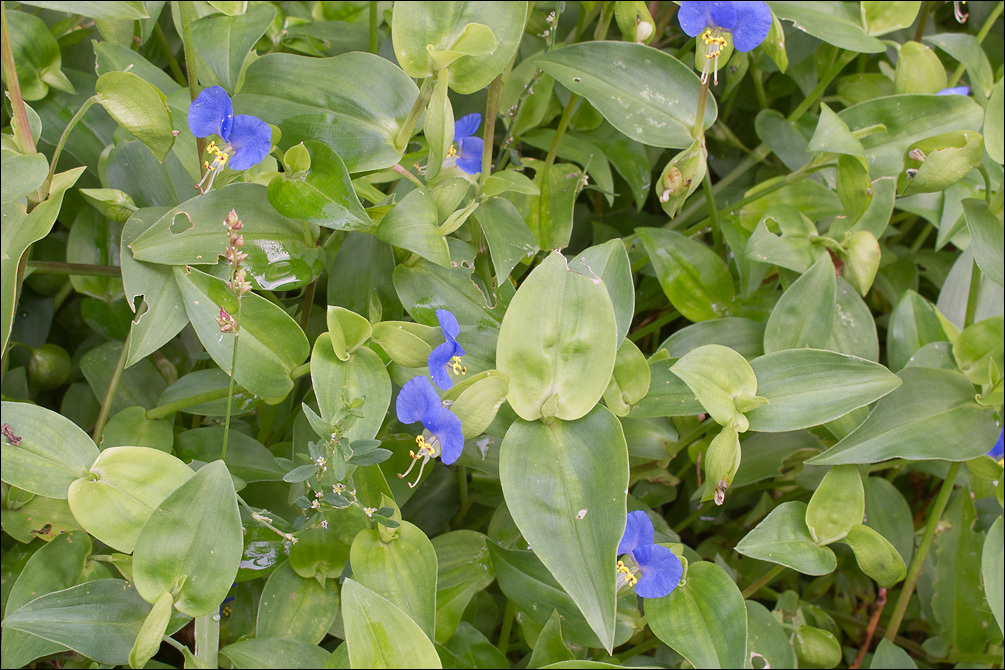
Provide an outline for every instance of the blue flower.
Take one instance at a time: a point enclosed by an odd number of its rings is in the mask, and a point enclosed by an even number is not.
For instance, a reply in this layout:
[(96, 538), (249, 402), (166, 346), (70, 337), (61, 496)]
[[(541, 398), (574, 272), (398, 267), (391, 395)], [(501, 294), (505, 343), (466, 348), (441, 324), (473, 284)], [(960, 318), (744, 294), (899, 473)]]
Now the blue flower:
[(438, 309), (435, 313), (446, 341), (434, 349), (428, 359), (428, 367), (432, 378), (437, 387), (444, 390), (451, 388), (453, 383), (448, 373), (448, 367), (456, 374), (465, 374), (466, 368), (461, 364), (460, 357), (466, 353), (455, 339), (460, 332), (460, 328), (456, 318), (449, 310)]
[(618, 555), (628, 554), (634, 562), (635, 566), (626, 566), (622, 560), (618, 562), (619, 583), (622, 579), (630, 586), (634, 586), (637, 595), (644, 598), (660, 598), (668, 595), (679, 585), (683, 572), (682, 562), (670, 549), (653, 543), (654, 535), (654, 527), (644, 511), (634, 511), (628, 514), (626, 529), (618, 547)]
[(415, 438), (419, 450), (410, 452), (413, 462), (405, 473), (398, 474), (399, 478), (406, 476), (419, 459), (423, 460), (417, 480), (408, 486), (413, 487), (417, 484), (426, 463), (429, 459), (439, 456), (445, 464), (451, 464), (458, 459), (462, 451), (464, 443), (461, 420), (452, 412), (443, 406), (437, 393), (427, 377), (422, 376), (413, 378), (404, 385), (396, 401), (396, 412), (398, 420), (405, 425), (421, 421), (423, 426), (431, 435), (428, 442), (422, 434)]
[(452, 146), (450, 156), (456, 156), (456, 166), (468, 175), (480, 174), (484, 143), (482, 138), (472, 136), (481, 123), (481, 114), (473, 113), (463, 117), (455, 122), (454, 140), (459, 146), (459, 150)]
[(1003, 430), (994, 446), (986, 454), (995, 460), (1001, 463), (1005, 457), (1005, 428)]
[(702, 35), (707, 43), (717, 37), (720, 30), (732, 34), (733, 47), (740, 52), (748, 52), (762, 43), (767, 36), (772, 24), (771, 11), (764, 1), (706, 2), (682, 0), (677, 17), (684, 32), (691, 37)]
[(956, 87), (948, 88), (938, 91), (935, 95), (957, 95), (968, 96), (970, 92), (969, 86), (958, 86)]
[(232, 170), (245, 170), (261, 162), (271, 149), (271, 129), (268, 124), (254, 116), (246, 115), (234, 115), (231, 98), (222, 87), (214, 86), (202, 91), (189, 108), (188, 121), (191, 132), (199, 139), (215, 135), (223, 139), (223, 146), (217, 146), (213, 141), (207, 148), (215, 157), (213, 162), (205, 164), (210, 172), (222, 169), (228, 162)]

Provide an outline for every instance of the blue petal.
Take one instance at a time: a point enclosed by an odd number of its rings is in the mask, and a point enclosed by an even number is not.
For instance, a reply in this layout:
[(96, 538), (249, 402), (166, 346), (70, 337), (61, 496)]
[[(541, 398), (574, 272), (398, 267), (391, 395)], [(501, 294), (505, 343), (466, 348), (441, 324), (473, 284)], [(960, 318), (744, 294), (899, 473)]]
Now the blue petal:
[(440, 407), (440, 399), (429, 380), (423, 376), (419, 376), (408, 381), (403, 387), (396, 401), (396, 412), (398, 420), (404, 424), (410, 424), (421, 420), (431, 408)]
[(679, 585), (683, 570), (682, 561), (669, 549), (659, 545), (650, 544), (638, 547), (632, 554), (639, 566), (640, 576), (635, 588), (635, 593), (639, 596), (645, 598), (660, 598), (668, 595)]
[(456, 161), (458, 167), (467, 174), (477, 174), (481, 172), (482, 155), (484, 144), (482, 138), (476, 137), (467, 137), (460, 142), (460, 154)]
[(652, 544), (654, 537), (654, 527), (647, 514), (639, 509), (628, 514), (626, 528), (617, 550), (617, 555), (630, 554), (638, 547)]
[(990, 456), (996, 460), (1001, 460), (1005, 455), (1005, 428), (1000, 435), (995, 445), (986, 454)]
[(450, 360), (455, 356), (456, 344), (449, 341), (436, 347), (432, 352), (427, 360), (429, 371), (434, 383), (441, 389), (445, 390), (452, 387), (453, 383), (447, 371), (447, 366)]
[(191, 103), (188, 114), (188, 124), (193, 135), (199, 138), (204, 138), (214, 134), (227, 141), (230, 135), (234, 119), (232, 102), (229, 96), (221, 86), (213, 86), (202, 91), (196, 99)]
[(437, 406), (428, 410), (422, 420), (425, 427), (439, 442), (441, 446), (440, 459), (446, 464), (451, 464), (459, 458), (463, 449), (464, 440), (462, 432), (462, 424), (460, 419), (448, 409), (441, 406)]
[(697, 37), (707, 28), (719, 27), (730, 31), (736, 23), (736, 11), (733, 7), (734, 2), (706, 2), (683, 0), (680, 4), (680, 8), (678, 12), (678, 19), (682, 28), (686, 34), (692, 37)]
[(472, 135), (476, 132), (481, 122), (481, 115), (478, 113), (473, 113), (465, 116), (455, 122), (454, 141), (459, 142), (463, 139)]
[(271, 149), (271, 139), (272, 133), (269, 125), (256, 117), (248, 115), (239, 115), (233, 118), (233, 126), (230, 133), (229, 142), (235, 151), (229, 162), (229, 167), (234, 170), (245, 170), (261, 162)]
[(736, 12), (736, 23), (732, 31), (733, 45), (736, 50), (742, 52), (748, 52), (760, 45), (768, 35), (772, 24), (772, 14), (767, 4), (762, 1), (740, 1), (732, 3)]
[(448, 341), (454, 341), (460, 332), (459, 324), (455, 316), (448, 310), (442, 309), (438, 309), (435, 313), (440, 327)]
[(969, 86), (959, 86), (957, 87), (947, 88), (937, 92), (936, 95), (957, 95), (968, 96), (970, 92)]

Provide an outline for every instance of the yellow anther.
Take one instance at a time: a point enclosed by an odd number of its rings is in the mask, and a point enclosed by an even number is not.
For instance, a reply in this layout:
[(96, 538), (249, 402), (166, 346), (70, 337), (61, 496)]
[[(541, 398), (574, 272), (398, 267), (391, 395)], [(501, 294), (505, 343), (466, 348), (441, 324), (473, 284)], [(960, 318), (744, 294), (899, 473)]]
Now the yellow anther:
[(458, 356), (454, 356), (448, 364), (456, 375), (462, 375), (466, 374), (466, 368), (461, 362), (461, 358)]
[(616, 572), (625, 575), (625, 581), (629, 586), (633, 586), (637, 583), (638, 579), (627, 566), (625, 566), (624, 562), (619, 560), (617, 563), (617, 567)]
[(451, 146), (448, 151), (447, 156), (448, 157), (453, 157), (457, 155), (457, 150), (455, 146)]

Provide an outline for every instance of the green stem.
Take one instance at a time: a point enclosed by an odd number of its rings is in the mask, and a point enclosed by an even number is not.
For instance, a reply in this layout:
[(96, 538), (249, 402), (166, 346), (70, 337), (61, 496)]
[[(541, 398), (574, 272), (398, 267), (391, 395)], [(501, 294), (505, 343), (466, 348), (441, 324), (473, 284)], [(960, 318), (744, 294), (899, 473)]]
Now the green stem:
[(990, 175), (986, 167), (982, 164), (978, 164), (977, 168), (984, 180), (985, 184), (985, 200), (990, 204), (993, 196), (993, 192)]
[(295, 380), (305, 375), (309, 374), (311, 369), (309, 361), (293, 369), (290, 374), (291, 379)]
[(775, 565), (742, 592), (742, 598), (747, 599), (754, 595), (763, 587), (767, 585), (775, 579), (780, 573), (784, 571), (785, 566), (779, 565)]
[(394, 164), (391, 169), (404, 177), (410, 181), (420, 189), (425, 189), (425, 184), (409, 171), (399, 164)]
[[(996, 2), (992, 11), (976, 36), (979, 44), (982, 44), (992, 28), (994, 23), (1002, 14), (1005, 9), (1005, 4), (1000, 2)], [(964, 64), (960, 63), (957, 67), (949, 81), (948, 86), (949, 88), (956, 86), (966, 69)]]
[(638, 644), (624, 652), (618, 653), (617, 657), (622, 663), (628, 659), (657, 647), (661, 644), (661, 640), (657, 637), (654, 636)]
[(937, 498), (931, 508), (922, 539), (917, 550), (914, 554), (912, 561), (885, 633), (884, 638), (890, 641), (894, 642), (923, 567), (925, 559), (933, 541), (939, 523), (947, 505), (962, 463), (954, 462), (950, 466)]
[(219, 633), (220, 629), (219, 612), (216, 610), (208, 614), (195, 618), (195, 631), (196, 657), (202, 660), (211, 668), (219, 668)]
[[(188, 651), (188, 648), (181, 643), (170, 636), (164, 635), (162, 637), (162, 641), (167, 643), (181, 653), (184, 654), (185, 651)], [(94, 558), (96, 559), (99, 557), (95, 556)]]
[(165, 34), (159, 24), (155, 22), (153, 32), (155, 38), (162, 49), (168, 62), (169, 68), (176, 81), (183, 86), (188, 86), (188, 82), (168, 42)]
[(0, 1), (0, 18), (2, 22), (0, 29), (0, 58), (2, 58), (2, 66), (12, 108), (13, 116), (11, 124), (15, 132), (16, 138), (22, 153), (29, 154), (37, 153), (19, 83), (13, 54), (5, 3)]
[(695, 117), (695, 121), (691, 133), (692, 137), (699, 137), (704, 135), (704, 119), (709, 87), (709, 80), (705, 79), (701, 84)]
[(546, 166), (550, 167), (554, 163), (560, 143), (566, 131), (569, 121), (581, 96), (573, 93), (565, 107), (554, 137), (546, 158)]
[(675, 310), (670, 310), (657, 318), (653, 321), (639, 328), (628, 336), (632, 341), (637, 343), (652, 332), (656, 332), (664, 326), (674, 320), (680, 317), (680, 313)]
[(498, 646), (499, 651), (505, 656), (508, 650), (509, 640), (516, 611), (516, 604), (507, 598), (507, 602), (500, 631), (500, 636)]
[(918, 22), (918, 26), (915, 33), (914, 41), (920, 42), (924, 34), (924, 30), (927, 22), (927, 18), (931, 8), (931, 2), (922, 2), (922, 6)]
[(117, 266), (111, 266), (71, 263), (32, 260), (28, 260), (26, 267), (40, 274), (57, 274), (81, 276), (96, 276), (121, 277), (121, 268)]
[(714, 248), (717, 255), (725, 258), (725, 251), (722, 233), (714, 197), (712, 192), (712, 188), (709, 171), (706, 169), (703, 181), (703, 188), (711, 222)]
[(309, 321), (311, 315), (316, 288), (317, 280), (313, 280), (305, 289), (303, 297), (303, 303), (300, 322), (302, 328), (306, 333)]
[(96, 445), (100, 447), (103, 431), (108, 419), (113, 400), (118, 387), (128, 354), (129, 348), (130, 337), (128, 334), (123, 344), (122, 351), (114, 369), (98, 415), (93, 434), (93, 439)]
[(483, 152), (481, 168), (481, 173), (479, 177), (479, 190), (484, 189), (487, 178), (491, 175), (494, 136), (496, 121), (498, 116), (500, 100), (500, 77), (497, 76), (489, 86), (486, 105), (485, 120), (485, 127), (483, 135)]
[(236, 368), (240, 332), (239, 328), (240, 320), (240, 299), (238, 299), (238, 311), (235, 320), (238, 324), (238, 329), (234, 337), (234, 343), (230, 373), (230, 378), (228, 386), (226, 415), (225, 416), (225, 430), (223, 438), (221, 453), (221, 461), (226, 459), (231, 418), (235, 383), (234, 376)]
[(92, 96), (84, 102), (65, 127), (57, 143), (51, 160), (48, 175), (43, 185), (48, 191), (48, 185), (54, 176), (58, 161), (69, 134), (89, 109), (92, 106), (98, 102), (97, 96)]
[[(191, 100), (195, 101), (199, 94), (197, 70), (196, 52), (192, 35), (191, 22), (191, 0), (177, 0), (179, 12), (179, 18), (182, 28), (182, 36), (188, 84)], [(202, 159), (205, 149), (206, 143), (204, 138), (197, 138), (197, 152), (200, 175), (205, 176), (206, 167)]]
[[(152, 408), (145, 413), (145, 419), (152, 420), (165, 418), (177, 412), (193, 406), (227, 397), (231, 389), (216, 389), (180, 399), (169, 403)], [(234, 393), (240, 393), (246, 391), (241, 387), (236, 387)]]
[(395, 138), (395, 146), (400, 150), (404, 150), (412, 136), (419, 119), (426, 108), (433, 92), (435, 83), (435, 77), (428, 77), (423, 82), (420, 88), (418, 95)]
[(378, 54), (378, 34), (377, 30), (378, 24), (378, 11), (377, 2), (373, 0), (369, 1), (369, 49), (371, 54)]

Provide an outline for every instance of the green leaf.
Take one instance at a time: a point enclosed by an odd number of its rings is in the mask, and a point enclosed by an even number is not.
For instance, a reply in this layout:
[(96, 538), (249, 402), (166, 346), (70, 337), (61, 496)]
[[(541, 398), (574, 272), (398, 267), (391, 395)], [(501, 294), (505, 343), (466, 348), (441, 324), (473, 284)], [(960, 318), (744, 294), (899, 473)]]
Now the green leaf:
[(176, 489), (189, 479), (193, 473), (185, 463), (168, 453), (144, 447), (108, 447), (98, 457), (83, 476), (69, 486), (68, 503), (78, 521), (84, 529), (109, 546), (124, 553), (131, 553), (143, 527), (155, 508)]
[(637, 228), (636, 232), (644, 244), (660, 283), (671, 304), (690, 321), (704, 321), (724, 316), (735, 295), (733, 280), (725, 263), (708, 247), (679, 233), (663, 229)]
[(327, 580), (322, 585), (317, 579), (300, 577), (293, 569), (288, 561), (283, 561), (271, 574), (261, 594), (256, 620), (256, 638), (284, 638), (300, 640), (312, 644), (317, 644), (324, 638), (338, 613), (339, 599), (337, 584), (334, 580)]
[(858, 524), (851, 528), (843, 541), (853, 549), (859, 568), (868, 576), (877, 582), (880, 587), (889, 588), (902, 580), (906, 575), (907, 569), (903, 559), (896, 548), (880, 534), (869, 526)]
[(358, 314), (342, 307), (329, 305), (326, 312), (326, 321), (333, 348), (338, 358), (343, 361), (349, 360), (349, 355), (367, 341), (371, 337), (373, 330), (368, 320)]
[(517, 207), (524, 218), (534, 237), (537, 246), (542, 249), (559, 249), (569, 245), (573, 226), (573, 214), (576, 197), (582, 188), (582, 172), (579, 167), (569, 163), (557, 163), (549, 166), (543, 161), (527, 157), (521, 160), (525, 167), (535, 170), (534, 184), (540, 195), (530, 195), (513, 192), (508, 197)]
[[(95, 71), (100, 76), (108, 72), (130, 72), (140, 77), (154, 86), (163, 93), (168, 95), (181, 88), (181, 84), (176, 81), (167, 73), (149, 61), (136, 51), (124, 46), (105, 41), (93, 41), (93, 46), (96, 58)], [(104, 3), (95, 2), (87, 4), (103, 5)]]
[(426, 190), (414, 189), (404, 196), (398, 204), (382, 218), (374, 233), (379, 238), (397, 247), (414, 252), (426, 259), (443, 267), (449, 267), (451, 259), (447, 243), (437, 226), (438, 214), (435, 202)]
[(950, 131), (979, 130), (983, 120), (982, 108), (967, 96), (895, 95), (868, 100), (843, 110), (839, 115), (853, 133), (867, 128), (880, 127), (879, 131), (861, 138), (869, 164), (871, 178), (898, 175), (903, 169), (908, 147), (920, 140)]
[(647, 394), (630, 413), (630, 418), (664, 417), (669, 416), (687, 416), (702, 413), (706, 410), (682, 379), (672, 372), (670, 363), (665, 360), (653, 360), (649, 361), (650, 375), (650, 385)]
[(391, 603), (411, 618), (422, 630), (428, 638), (433, 639), (435, 626), (437, 579), (437, 558), (432, 544), (420, 528), (403, 520), (397, 529), (397, 536), (389, 542), (382, 541), (378, 530), (364, 530), (357, 534), (352, 544), (350, 556), (355, 581)]
[(172, 422), (166, 419), (147, 419), (145, 408), (137, 406), (133, 406), (124, 409), (113, 416), (106, 425), (102, 435), (102, 448), (107, 449), (111, 447), (128, 446), (132, 445), (152, 448), (169, 454), (173, 448), (174, 437)]
[[(567, 133), (561, 138), (556, 155), (561, 159), (575, 163), (582, 167), (595, 183), (597, 187), (605, 196), (609, 204), (613, 205), (615, 193), (613, 179), (607, 157), (601, 149), (585, 138), (575, 136)], [(521, 140), (526, 144), (546, 152), (550, 149), (557, 131), (550, 129), (536, 129), (522, 135)]]
[(452, 401), (451, 410), (462, 421), (462, 431), (465, 438), (477, 437), (488, 429), (506, 398), (509, 386), (509, 381), (506, 375), (496, 370), (486, 370), (476, 375), (465, 378), (443, 394), (443, 401)]
[(631, 263), (623, 241), (616, 239), (590, 247), (569, 261), (569, 268), (592, 278), (601, 278), (614, 308), (618, 334), (617, 341), (619, 346), (627, 335), (634, 315), (635, 303), (635, 289), (632, 277)]
[(894, 643), (884, 638), (880, 642), (873, 655), (870, 668), (874, 670), (881, 669), (889, 669), (893, 670), (906, 669), (916, 669), (917, 665), (908, 653)]
[(757, 379), (757, 394), (767, 399), (767, 403), (746, 413), (752, 430), (760, 432), (784, 432), (819, 425), (838, 418), (857, 408), (868, 405), (889, 393), (901, 385), (900, 379), (883, 366), (863, 359), (827, 351), (808, 349), (787, 349), (754, 359), (750, 364)]
[(992, 361), (997, 370), (1005, 369), (1005, 340), (1005, 318), (998, 316), (982, 320), (967, 327), (958, 335), (953, 344), (953, 355), (960, 370), (974, 385), (985, 385), (991, 382), (990, 364)]
[(966, 67), (969, 83), (980, 100), (986, 99), (991, 94), (994, 83), (994, 75), (987, 56), (984, 52), (979, 40), (973, 35), (961, 33), (941, 33), (924, 37), (924, 41), (938, 47)]
[(372, 325), (372, 338), (394, 362), (405, 367), (414, 368), (425, 367), (432, 351), (442, 337), (442, 331), (438, 328), (411, 322), (395, 321), (382, 321)]
[[(617, 546), (623, 532), (622, 514), (626, 514), (625, 499), (628, 472), (627, 449), (620, 423), (608, 410), (597, 407), (585, 416), (574, 421), (555, 420), (548, 424), (518, 420), (509, 428), (500, 448), (500, 478), (507, 505), (517, 526), (546, 566), (574, 600), (605, 648), (611, 649), (615, 636), (615, 572), (609, 567), (615, 565)], [(541, 481), (551, 481), (551, 486), (541, 487)]]
[(433, 2), (412, 2), (397, 6), (392, 21), (392, 37), (397, 61), (408, 75), (415, 78), (425, 78), (433, 75), (442, 67), (449, 67), (451, 89), (462, 94), (473, 93), (487, 86), (507, 65), (513, 57), (521, 40), (528, 9), (526, 2), (500, 3), (456, 2), (446, 5)]
[(159, 161), (165, 160), (174, 143), (174, 137), (171, 113), (167, 105), (165, 96), (154, 86), (135, 74), (128, 72), (108, 72), (98, 77), (95, 87), (97, 100), (117, 123), (146, 145)]
[(26, 403), (2, 402), (3, 421), (20, 440), (16, 445), (6, 436), (0, 441), (0, 451), (3, 467), (0, 471), (4, 482), (33, 493), (51, 498), (66, 499), (71, 484), (85, 473), (100, 455), (93, 441), (72, 421), (48, 409)]
[(494, 580), (494, 571), (487, 547), (487, 536), (475, 531), (462, 529), (441, 534), (431, 539), (436, 555), (437, 572), (436, 587), (436, 642), (444, 643), (455, 633), (465, 610), (475, 594), (489, 586)]
[[(132, 406), (141, 406), (149, 410), (157, 405), (159, 395), (167, 388), (164, 379), (150, 360), (141, 360), (135, 365), (122, 371), (117, 389), (111, 400), (110, 411), (116, 413)], [(80, 360), (80, 368), (95, 394), (95, 398), (104, 398), (108, 391), (116, 364), (122, 354), (123, 343), (114, 341), (105, 343), (87, 352)]]
[[(232, 475), (248, 483), (263, 481), (277, 481), (282, 478), (285, 472), (267, 448), (250, 436), (237, 431), (231, 431), (228, 442), (228, 449), (225, 462)], [(182, 432), (177, 436), (176, 452), (179, 457), (189, 461), (212, 462), (220, 457), (225, 428), (221, 426), (208, 426)]]
[(996, 439), (994, 433), (999, 431), (990, 413), (975, 402), (973, 385), (959, 372), (929, 368), (913, 367), (904, 369), (898, 375), (904, 383), (879, 401), (863, 424), (827, 451), (807, 462), (814, 465), (834, 465), (848, 463), (874, 463), (893, 458), (912, 460), (933, 459), (953, 461), (964, 461), (983, 454)]
[(267, 290), (288, 290), (310, 283), (323, 270), (323, 251), (306, 238), (304, 224), (279, 214), (268, 201), (266, 187), (256, 184), (232, 184), (226, 188), (195, 197), (169, 211), (136, 238), (129, 246), (135, 260), (172, 265), (216, 265), (228, 245), (228, 236), (223, 224), (230, 211), (236, 210), (242, 221), (243, 251), (249, 255), (242, 263), (255, 287)]
[(145, 667), (147, 663), (159, 650), (172, 614), (173, 599), (170, 593), (164, 592), (156, 602), (144, 621), (134, 643), (129, 655), (129, 664), (131, 668), (140, 668)]
[(138, 591), (148, 602), (155, 601), (166, 591), (175, 594), (175, 608), (190, 616), (201, 616), (216, 610), (231, 588), (243, 551), (242, 528), (232, 479), (223, 461), (216, 461), (204, 466), (160, 504), (150, 517), (137, 539), (133, 563), (133, 577)]
[(631, 340), (624, 339), (619, 347), (613, 373), (608, 386), (604, 393), (604, 402), (618, 417), (627, 415), (632, 406), (638, 403), (648, 392), (650, 384), (650, 370), (645, 357), (639, 349)]
[(475, 218), (485, 235), (493, 263), (497, 283), (502, 283), (520, 261), (536, 252), (537, 246), (533, 236), (516, 207), (509, 201), (501, 197), (493, 197), (482, 203), (474, 213)]
[(149, 17), (145, 2), (141, 0), (126, 0), (110, 4), (106, 2), (81, 0), (66, 1), (50, 0), (29, 0), (20, 4), (39, 7), (97, 19), (109, 19), (132, 20), (144, 19)]
[(460, 624), (455, 635), (443, 646), (446, 650), (462, 660), (471, 663), (474, 667), (483, 668), (509, 668), (509, 662), (505, 655), (476, 628), (472, 624), (465, 621)]
[(917, 1), (892, 3), (866, 0), (861, 5), (862, 21), (869, 35), (876, 36), (910, 27), (914, 22), (922, 3)]
[(39, 153), (26, 155), (4, 149), (0, 154), (2, 158), (2, 170), (5, 177), (2, 183), (0, 194), (0, 203), (11, 203), (33, 192), (41, 186), (48, 173), (48, 162), (43, 154)]
[[(855, 525), (860, 525), (863, 519), (865, 506), (865, 495), (861, 475), (855, 465), (844, 465), (830, 468), (814, 492), (807, 506), (805, 521), (811, 536), (816, 543), (821, 546), (843, 539)], [(863, 542), (868, 542), (863, 533)]]
[(754, 600), (746, 600), (745, 604), (747, 612), (748, 632), (748, 651), (752, 654), (757, 654), (763, 657), (770, 666), (775, 668), (790, 667), (796, 667), (796, 657), (786, 631), (767, 608)]
[(314, 140), (307, 140), (301, 143), (309, 153), (311, 169), (305, 174), (285, 172), (274, 177), (269, 183), (267, 192), (268, 200), (279, 213), (291, 219), (305, 221), (337, 230), (349, 230), (372, 231), (373, 225), (355, 192), (347, 169), (341, 157), (327, 144)]
[(894, 89), (896, 94), (934, 94), (947, 87), (948, 80), (945, 69), (938, 57), (930, 48), (918, 42), (908, 41), (899, 47), (899, 53), (894, 78)]
[(971, 236), (974, 259), (983, 273), (990, 279), (1000, 286), (1005, 286), (1005, 233), (1002, 220), (991, 213), (988, 203), (984, 200), (967, 198), (961, 202)]
[(235, 340), (240, 340), (233, 378), (249, 391), (266, 399), (275, 401), (284, 397), (294, 387), (290, 372), (306, 359), (309, 351), (306, 337), (297, 323), (278, 306), (251, 292), (242, 297), (240, 338), (230, 334), (221, 334), (216, 320), (222, 307), (234, 315), (237, 311), (236, 302), (223, 281), (192, 268), (175, 268), (175, 279), (184, 296), (186, 310), (202, 344), (221, 368), (227, 372), (231, 369)]
[(660, 344), (658, 349), (666, 350), (672, 358), (678, 358), (704, 344), (719, 344), (732, 349), (746, 358), (751, 359), (763, 355), (764, 324), (760, 322), (738, 317), (726, 317), (688, 325), (675, 332)]
[(987, 534), (983, 548), (981, 569), (984, 585), (984, 591), (1000, 631), (1005, 629), (1005, 589), (1003, 589), (1003, 574), (1005, 574), (1005, 554), (1003, 550), (1003, 517), (999, 516), (992, 525)]
[(22, 11), (11, 11), (6, 13), (9, 26), (10, 45), (22, 96), (25, 101), (35, 101), (45, 98), (51, 87), (71, 94), (75, 92), (74, 87), (61, 70), (61, 54), (59, 44), (44, 22), (36, 16)]
[(827, 43), (850, 51), (864, 53), (879, 53), (885, 51), (886, 47), (881, 41), (869, 35), (860, 23), (859, 8), (840, 4), (810, 4), (802, 2), (784, 2), (776, 0), (770, 3), (773, 14), (779, 18), (791, 22), (794, 27)]
[(1005, 163), (1005, 122), (1003, 118), (1005, 114), (1005, 79), (999, 79), (992, 89), (990, 97), (985, 112), (983, 131), (986, 151), (993, 160), (1000, 164)]
[(353, 411), (362, 411), (362, 416), (347, 425), (344, 435), (350, 440), (375, 438), (385, 416), (391, 400), (391, 383), (384, 364), (376, 353), (368, 348), (362, 347), (349, 354), (348, 360), (342, 361), (334, 354), (329, 335), (323, 332), (316, 340), (311, 358), (311, 378), (322, 416), (326, 421), (333, 422), (342, 418), (353, 400), (362, 399), (362, 404)]
[(698, 400), (716, 422), (723, 426), (732, 426), (739, 432), (745, 432), (749, 425), (744, 412), (751, 409), (749, 405), (759, 402), (756, 398), (758, 383), (753, 370), (748, 362), (736, 352), (720, 345), (711, 344), (698, 347), (681, 358), (671, 367), (671, 371), (683, 380), (694, 393)]
[(865, 482), (865, 523), (891, 542), (902, 558), (905, 564), (910, 562), (914, 548), (914, 527), (912, 513), (903, 495), (891, 482), (880, 477), (868, 477)]
[(836, 288), (834, 267), (829, 255), (820, 256), (808, 271), (791, 284), (773, 308), (765, 329), (764, 349), (767, 354), (782, 350), (808, 347), (824, 348), (833, 330), (835, 309), (834, 305)]
[(554, 609), (538, 638), (527, 666), (540, 668), (551, 663), (563, 661), (571, 661), (574, 657), (562, 638), (561, 619), (558, 612)]
[(892, 370), (899, 370), (905, 367), (913, 356), (922, 346), (934, 342), (947, 341), (945, 331), (933, 305), (913, 290), (908, 289), (902, 296), (891, 314), (887, 331), (887, 356)]
[[(11, 587), (5, 603), (5, 611), (12, 613), (36, 598), (74, 586), (82, 580), (86, 563), (92, 552), (92, 542), (86, 533), (80, 531), (64, 535), (44, 545), (30, 557)], [(39, 657), (63, 651), (66, 647), (28, 633), (7, 627), (2, 638), (2, 666), (7, 667), (22, 667)]]
[[(309, 528), (298, 533), (298, 542), (289, 549), (291, 568), (303, 579), (337, 579), (344, 570), (349, 558), (350, 547), (348, 541), (353, 536), (343, 537), (341, 526), (330, 531), (320, 528)], [(367, 524), (363, 510), (357, 508), (354, 519), (358, 524), (342, 522), (354, 531), (361, 525)]]
[(270, 4), (249, 6), (245, 13), (230, 16), (215, 14), (202, 17), (191, 24), (192, 39), (194, 48), (200, 57), (207, 63), (222, 86), (230, 92), (234, 92), (238, 89), (239, 77), (253, 47), (262, 36), (276, 17), (276, 8)]
[(364, 668), (375, 667), (393, 668), (397, 667), (438, 668), (442, 667), (433, 644), (419, 626), (404, 612), (386, 599), (352, 579), (345, 579), (342, 592), (344, 625), (351, 666)]
[(253, 62), (246, 70), (244, 84), (235, 99), (235, 108), (253, 110), (256, 116), (280, 128), (282, 135), (280, 146), (284, 149), (306, 140), (319, 140), (329, 145), (342, 158), (350, 173), (391, 167), (401, 159), (402, 153), (395, 145), (395, 136), (418, 95), (418, 88), (401, 69), (383, 58), (368, 53), (352, 52), (330, 58), (316, 58), (291, 54), (268, 54)]
[(13, 613), (9, 612), (3, 622), (5, 628), (27, 632), (68, 647), (97, 662), (109, 665), (127, 665), (131, 649), (151, 608), (138, 594), (131, 583), (117, 579), (102, 579), (85, 583), (36, 598)]
[(542, 627), (547, 624), (548, 612), (557, 610), (562, 621), (564, 634), (570, 643), (585, 646), (599, 647), (601, 643), (573, 600), (533, 552), (507, 550), (490, 541), (487, 546), (500, 588), (529, 618)]
[(220, 654), (231, 660), (235, 668), (264, 668), (278, 670), (307, 670), (324, 667), (330, 656), (328, 651), (314, 644), (310, 644), (300, 640), (284, 638), (253, 638), (234, 643), (220, 649)]
[[(573, 44), (536, 56), (535, 61), (539, 67), (572, 92), (584, 97), (616, 128), (629, 138), (650, 146), (684, 148), (693, 143), (692, 131), (700, 86), (699, 78), (692, 69), (668, 54), (645, 45), (611, 41)], [(709, 128), (716, 118), (717, 110), (714, 101), (709, 100), (705, 112), (704, 128)]]
[(738, 668), (744, 666), (747, 655), (747, 613), (744, 601), (735, 583), (719, 566), (708, 562), (701, 561), (689, 564), (685, 582), (675, 588), (667, 598), (645, 600), (646, 617), (653, 631), (659, 639), (686, 658), (694, 667), (711, 668)]
[(80, 167), (55, 175), (50, 186), (49, 197), (33, 209), (31, 213), (27, 213), (25, 205), (17, 202), (3, 203), (0, 221), (0, 275), (2, 279), (0, 290), (2, 309), (0, 329), (0, 350), (6, 350), (12, 326), (19, 287), (16, 282), (18, 275), (17, 268), (22, 256), (32, 243), (41, 239), (49, 233), (60, 211), (65, 191), (72, 187), (85, 168)]
[(453, 268), (445, 268), (420, 258), (397, 265), (393, 270), (394, 285), (401, 302), (414, 319), (427, 325), (436, 325), (435, 310), (443, 308), (451, 311), (457, 318), (460, 324), (470, 324), (493, 329), (498, 328), (502, 318), (502, 309), (497, 305), (491, 309), (482, 290), (473, 280), (470, 265)]
[(554, 252), (525, 279), (508, 307), (500, 329), (497, 351), (497, 364), (500, 371), (509, 376), (510, 382), (507, 399), (518, 415), (529, 421), (542, 417), (570, 420), (580, 418), (592, 409), (603, 394), (615, 363), (617, 330), (613, 307), (602, 282), (571, 270), (562, 254)]
[(782, 565), (809, 575), (824, 575), (834, 570), (837, 564), (835, 555), (829, 548), (817, 546), (810, 534), (805, 521), (807, 505), (797, 500), (780, 504), (735, 546), (736, 551), (746, 556)]

